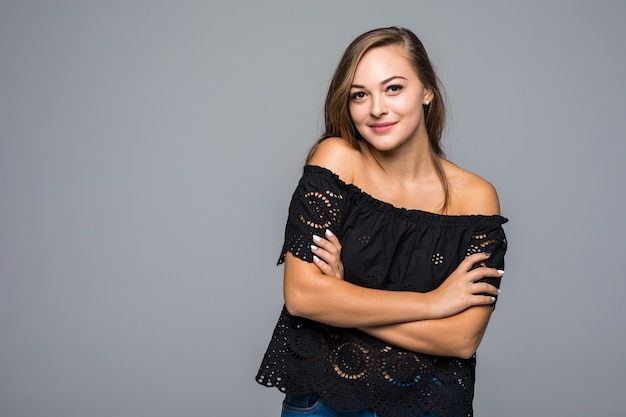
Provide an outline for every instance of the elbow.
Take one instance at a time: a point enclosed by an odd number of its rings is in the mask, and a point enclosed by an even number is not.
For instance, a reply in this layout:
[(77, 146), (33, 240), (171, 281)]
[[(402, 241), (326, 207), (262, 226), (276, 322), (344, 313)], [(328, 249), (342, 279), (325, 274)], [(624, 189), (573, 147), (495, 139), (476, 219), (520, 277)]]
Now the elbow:
[(299, 317), (303, 317), (302, 313), (302, 309), (299, 303), (291, 296), (286, 296), (285, 294), (285, 306), (288, 313), (293, 316)]
[(324, 287), (325, 279), (319, 279), (324, 276), (318, 271), (311, 271), (313, 268), (317, 270), (317, 267), (308, 264), (294, 257), (288, 252), (285, 261), (285, 265), (283, 287), (283, 294), (285, 306), (288, 313), (293, 316), (311, 319), (320, 301), (315, 295), (324, 294), (325, 289)]
[(490, 314), (491, 307), (483, 309), (473, 309), (474, 313), (479, 315), (478, 317), (474, 317), (471, 323), (466, 323), (462, 326), (463, 330), (459, 332), (459, 333), (455, 339), (455, 356), (465, 359), (471, 358), (476, 352), (479, 346), (482, 341), (486, 331), (488, 321), (488, 317), (480, 317), (486, 312)]
[(324, 315), (326, 303), (324, 295), (330, 293), (328, 286), (329, 281), (318, 277), (308, 280), (302, 279), (300, 280), (290, 279), (286, 277), (283, 289), (284, 302), (287, 311), (290, 315), (319, 321), (320, 315)]
[(467, 336), (460, 340), (458, 344), (454, 350), (454, 356), (458, 357), (462, 359), (469, 359), (474, 356), (477, 350), (482, 338), (477, 335)]
[(311, 312), (308, 306), (307, 299), (306, 295), (301, 292), (294, 290), (290, 291), (285, 291), (284, 295), (285, 307), (289, 314), (293, 316), (306, 318), (310, 318)]
[(462, 359), (469, 359), (474, 356), (475, 352), (476, 352), (477, 348), (467, 347), (464, 347), (457, 349), (456, 355), (453, 355)]

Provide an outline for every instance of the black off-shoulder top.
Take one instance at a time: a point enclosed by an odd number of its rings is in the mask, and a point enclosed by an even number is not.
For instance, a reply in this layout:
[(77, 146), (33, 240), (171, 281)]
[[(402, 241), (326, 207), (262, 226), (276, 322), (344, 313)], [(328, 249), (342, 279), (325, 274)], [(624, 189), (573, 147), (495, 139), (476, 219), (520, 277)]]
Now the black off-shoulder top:
[[(502, 226), (508, 220), (501, 216), (464, 215), (452, 216), (399, 208), (378, 200), (351, 184), (347, 184), (331, 171), (322, 167), (307, 165), (291, 200), (285, 233), (285, 239), (278, 263), (282, 263), (287, 252), (312, 263), (311, 241), (314, 234), (322, 235), (327, 228), (337, 235), (342, 245), (342, 258), (345, 280), (365, 287), (392, 290), (427, 292), (437, 288), (456, 268), (465, 257), (478, 252), (491, 252), (486, 266), (503, 269), (507, 242)], [(355, 329), (335, 327), (290, 315), (284, 305), (256, 378), (260, 384), (288, 393), (304, 393), (315, 392), (331, 407), (343, 412), (370, 409), (383, 416), (416, 416), (429, 411), (439, 416), (472, 416), (476, 355), (469, 359), (428, 355), (402, 349), (384, 342)], [(487, 282), (499, 287), (500, 278), (486, 278)]]

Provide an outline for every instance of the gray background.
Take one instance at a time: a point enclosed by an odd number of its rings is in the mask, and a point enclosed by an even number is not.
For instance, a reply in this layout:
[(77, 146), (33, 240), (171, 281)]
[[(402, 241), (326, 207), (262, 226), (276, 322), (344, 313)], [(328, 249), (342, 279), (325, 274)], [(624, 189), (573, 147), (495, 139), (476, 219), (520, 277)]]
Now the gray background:
[(624, 240), (626, 96), (626, 3), (622, 1), (498, 1), (186, 2), (2, 1), (0, 12), (0, 417), (219, 416), (278, 416), (281, 398), (278, 391), (255, 384), (254, 377), (281, 306), (281, 269), (276, 266), (289, 198), (297, 181), (306, 151), (320, 132), (322, 103), (332, 71), (345, 47), (356, 35), (378, 26), (401, 25), (413, 29), (424, 42), (447, 89), (451, 114), (445, 147), (451, 160), (489, 179), (499, 189), (510, 245), (502, 296), (479, 354), (476, 416), (624, 416), (626, 401)]

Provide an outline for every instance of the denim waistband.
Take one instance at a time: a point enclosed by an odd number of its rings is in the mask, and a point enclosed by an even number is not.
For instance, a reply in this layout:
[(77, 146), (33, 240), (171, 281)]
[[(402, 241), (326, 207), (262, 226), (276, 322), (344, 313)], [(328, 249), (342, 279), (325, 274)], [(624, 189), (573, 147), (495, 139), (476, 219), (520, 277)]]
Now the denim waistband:
[(317, 393), (310, 393), (306, 394), (286, 394), (285, 402), (294, 407), (300, 407), (305, 408), (312, 407), (318, 401), (319, 397)]

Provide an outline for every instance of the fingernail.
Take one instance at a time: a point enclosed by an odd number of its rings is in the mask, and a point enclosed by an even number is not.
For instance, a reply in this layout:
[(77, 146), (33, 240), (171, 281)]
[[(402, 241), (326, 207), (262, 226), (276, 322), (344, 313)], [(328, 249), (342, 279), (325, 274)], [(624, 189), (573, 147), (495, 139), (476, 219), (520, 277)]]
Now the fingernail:
[(334, 235), (333, 234), (329, 229), (326, 229), (326, 235), (330, 237)]
[(491, 298), (492, 302), (495, 302), (496, 300), (496, 298), (492, 296)]
[(501, 294), (501, 290), (499, 289), (497, 290), (498, 294)]
[(314, 254), (313, 258), (315, 262), (319, 262), (321, 260), (316, 256)]
[(317, 236), (318, 235), (313, 235), (313, 239), (315, 242), (319, 242), (321, 241), (321, 237)]
[(317, 251), (318, 249), (318, 247), (314, 245), (310, 245), (311, 250), (313, 251)]
[(505, 271), (503, 270), (497, 270), (497, 272), (501, 275), (503, 275)]
[(491, 252), (484, 252), (484, 255), (488, 257), (490, 257), (491, 256)]

